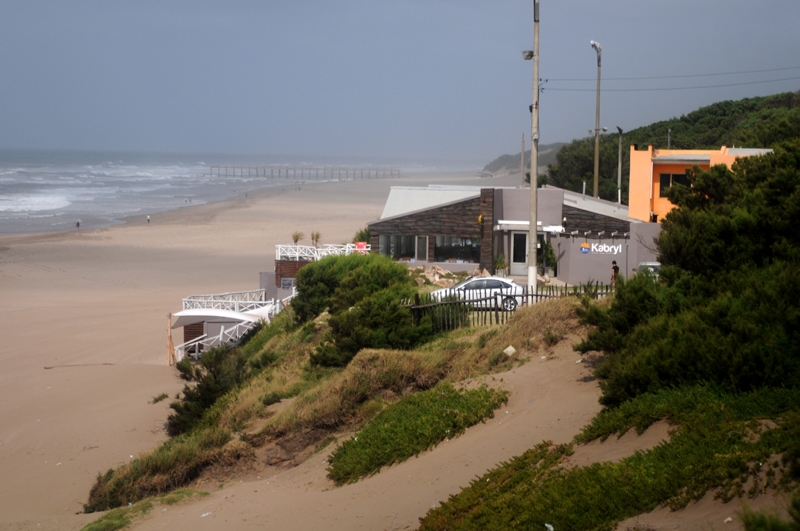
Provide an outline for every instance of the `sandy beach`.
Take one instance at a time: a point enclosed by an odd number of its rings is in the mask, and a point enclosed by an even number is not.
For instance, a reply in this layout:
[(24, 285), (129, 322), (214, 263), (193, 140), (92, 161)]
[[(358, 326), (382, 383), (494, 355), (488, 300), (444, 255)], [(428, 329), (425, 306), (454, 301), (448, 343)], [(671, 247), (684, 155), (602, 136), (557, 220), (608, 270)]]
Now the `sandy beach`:
[(272, 271), (275, 245), (289, 242), (292, 231), (320, 231), (322, 244), (349, 241), (355, 232), (380, 215), (391, 185), (463, 184), (496, 186), (516, 184), (512, 178), (486, 180), (463, 174), (411, 174), (399, 179), (326, 183), (269, 189), (236, 200), (191, 207), (152, 216), (149, 225), (144, 218), (131, 218), (124, 226), (88, 231), (0, 237), (0, 315), (5, 329), (0, 350), (0, 529), (79, 529), (98, 515), (78, 515), (97, 474), (125, 462), (165, 440), (163, 425), (169, 413), (169, 399), (153, 405), (152, 398), (164, 392), (174, 397), (183, 385), (166, 362), (167, 314), (179, 310), (182, 298), (190, 294), (215, 293), (258, 288), (260, 271)]

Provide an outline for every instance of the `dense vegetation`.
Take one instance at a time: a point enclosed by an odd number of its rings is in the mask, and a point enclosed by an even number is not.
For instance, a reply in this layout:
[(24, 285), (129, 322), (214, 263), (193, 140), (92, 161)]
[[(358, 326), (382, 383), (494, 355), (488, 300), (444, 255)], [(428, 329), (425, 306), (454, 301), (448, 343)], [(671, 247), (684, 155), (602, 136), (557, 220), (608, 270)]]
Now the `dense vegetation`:
[(697, 382), (714, 382), (734, 392), (752, 390), (767, 386), (798, 386), (800, 377), (800, 234), (792, 224), (800, 218), (800, 140), (775, 147), (775, 154), (740, 160), (732, 171), (720, 165), (707, 171), (697, 170), (690, 175), (692, 189), (676, 185), (668, 192), (670, 200), (680, 207), (666, 216), (658, 243), (662, 271), (659, 283), (644, 275), (620, 283), (615, 299), (607, 309), (592, 305), (583, 311), (584, 318), (596, 328), (579, 347), (580, 351), (602, 350), (607, 357), (596, 373), (602, 378), (603, 404), (614, 406), (645, 392)]
[[(800, 92), (750, 98), (737, 101), (722, 101), (697, 110), (686, 115), (624, 132), (622, 139), (622, 189), (623, 203), (627, 205), (630, 146), (635, 143), (643, 149), (652, 144), (655, 148), (666, 148), (669, 129), (672, 149), (719, 149), (722, 145), (755, 148), (772, 148), (780, 142), (800, 137)], [(548, 165), (547, 175), (539, 177), (539, 184), (548, 184), (578, 192), (582, 190), (583, 182), (587, 182), (587, 189), (591, 192), (594, 172), (594, 137), (575, 140), (563, 146), (556, 154), (556, 160)], [(601, 198), (615, 201), (617, 197), (618, 151), (619, 134), (615, 132), (600, 136), (600, 166), (599, 193)], [(518, 157), (515, 163), (510, 168), (519, 167)]]
[(300, 270), (297, 276), (298, 295), (292, 303), (298, 323), (304, 323), (316, 317), (325, 310), (330, 314), (330, 332), (318, 346), (312, 358), (314, 364), (325, 366), (345, 366), (362, 348), (380, 348), (409, 349), (431, 338), (432, 332), (429, 320), (420, 326), (413, 326), (410, 309), (403, 305), (403, 300), (413, 296), (416, 291), (416, 286), (410, 277), (406, 266), (380, 254), (354, 254), (347, 256), (332, 256), (306, 266)]

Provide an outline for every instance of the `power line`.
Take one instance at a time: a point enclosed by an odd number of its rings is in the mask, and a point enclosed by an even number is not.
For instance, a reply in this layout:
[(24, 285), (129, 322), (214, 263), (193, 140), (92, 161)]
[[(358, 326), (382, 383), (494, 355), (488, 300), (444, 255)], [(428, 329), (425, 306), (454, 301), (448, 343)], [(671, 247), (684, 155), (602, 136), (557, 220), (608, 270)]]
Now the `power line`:
[[(639, 77), (627, 77), (605, 78), (606, 81), (622, 81), (645, 80), (668, 79), (707, 77), (748, 74), (772, 72), (780, 71), (795, 70), (800, 69), (800, 65), (793, 67), (786, 67), (782, 68), (758, 70), (731, 72), (703, 74), (677, 75), (661, 76)], [(595, 81), (595, 78), (547, 78), (551, 81)]]
[[(626, 89), (602, 89), (601, 92), (634, 92), (667, 91), (690, 90), (713, 88), (720, 88), (749, 85), (770, 83), (800, 79), (800, 76), (787, 78), (737, 83), (697, 86), (673, 87), (646, 88)], [(597, 89), (559, 88), (544, 88), (543, 86), (542, 91), (564, 91), (593, 92)]]

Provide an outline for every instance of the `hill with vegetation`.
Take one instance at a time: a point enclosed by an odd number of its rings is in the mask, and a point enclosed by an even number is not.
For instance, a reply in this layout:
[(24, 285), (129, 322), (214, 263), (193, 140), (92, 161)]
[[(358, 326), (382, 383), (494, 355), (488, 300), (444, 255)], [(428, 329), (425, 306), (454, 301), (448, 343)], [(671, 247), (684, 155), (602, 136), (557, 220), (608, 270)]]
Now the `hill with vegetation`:
[[(649, 145), (659, 148), (667, 148), (669, 135), (672, 149), (718, 149), (724, 145), (729, 147), (770, 148), (783, 141), (800, 137), (800, 91), (763, 97), (748, 98), (737, 101), (723, 101), (699, 109), (682, 116), (623, 132), (622, 138), (622, 189), (623, 203), (627, 204), (630, 146), (634, 144), (643, 148)], [(564, 145), (547, 160), (547, 175), (540, 175), (539, 182), (578, 192), (582, 191), (583, 181), (591, 189), (594, 172), (594, 137), (586, 137)], [(618, 152), (619, 135), (615, 132), (600, 135), (600, 166), (599, 193), (601, 198), (613, 201), (617, 199)], [(508, 162), (509, 168), (519, 167), (519, 157)]]
[[(485, 166), (483, 171), (495, 174), (504, 172), (513, 173), (519, 171), (520, 165), (520, 154), (506, 154), (497, 158)], [(539, 146), (539, 167), (545, 167), (554, 162), (557, 153), (566, 143), (554, 143)], [(525, 165), (527, 168), (530, 164), (531, 150), (525, 150)]]

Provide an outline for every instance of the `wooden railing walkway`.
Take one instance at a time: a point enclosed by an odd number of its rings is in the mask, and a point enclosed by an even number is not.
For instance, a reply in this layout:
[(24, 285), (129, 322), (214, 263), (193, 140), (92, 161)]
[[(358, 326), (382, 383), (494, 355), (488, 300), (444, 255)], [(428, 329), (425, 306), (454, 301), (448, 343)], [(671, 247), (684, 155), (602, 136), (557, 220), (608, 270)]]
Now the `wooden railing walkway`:
[[(424, 318), (429, 317), (435, 331), (449, 331), (457, 328), (504, 324), (508, 322), (518, 307), (536, 304), (546, 300), (574, 296), (579, 297), (586, 296), (596, 299), (603, 298), (613, 293), (613, 285), (588, 284), (577, 286), (538, 286), (531, 292), (525, 285), (520, 293), (503, 290), (473, 290), (440, 298), (430, 293), (415, 295), (414, 299), (404, 299), (401, 304), (411, 309), (414, 324), (418, 326)], [(468, 299), (463, 299), (463, 293), (468, 293)]]

